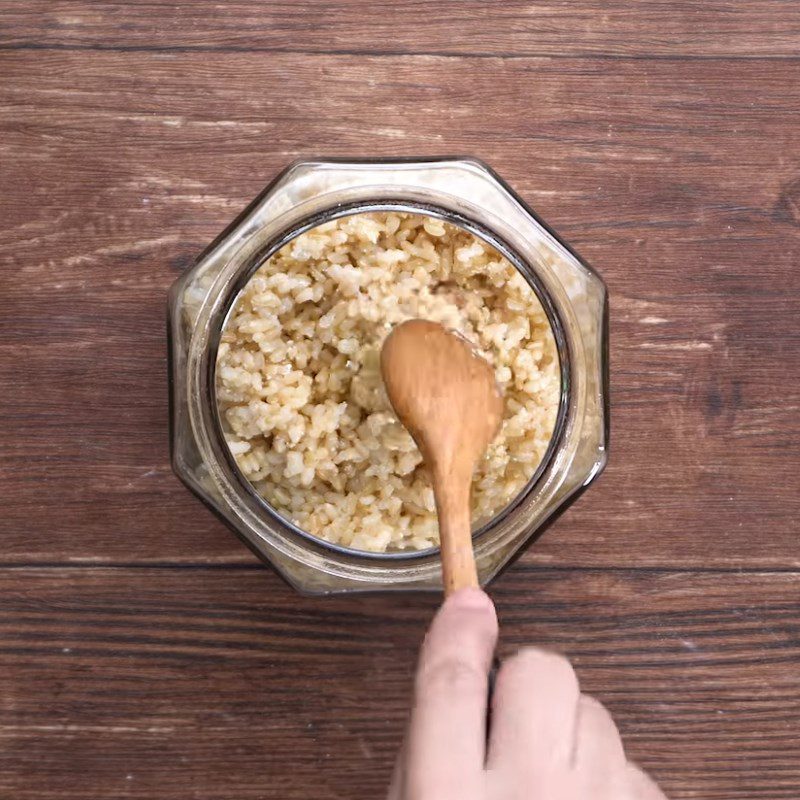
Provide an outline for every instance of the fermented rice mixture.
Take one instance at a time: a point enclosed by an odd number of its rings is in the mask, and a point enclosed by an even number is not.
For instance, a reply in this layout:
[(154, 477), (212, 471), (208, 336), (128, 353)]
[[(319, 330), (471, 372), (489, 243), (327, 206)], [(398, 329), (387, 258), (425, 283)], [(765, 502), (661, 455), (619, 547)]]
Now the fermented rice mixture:
[(360, 550), (423, 549), (439, 543), (432, 489), (417, 446), (395, 417), (384, 392), (379, 365), (381, 343), (395, 324), (416, 317), (437, 321), (466, 335), (492, 364), (505, 399), (504, 426), (479, 467), (473, 486), (473, 519), (476, 525), (488, 520), (519, 493), (540, 463), (553, 431), (559, 400), (560, 378), (557, 353), (550, 325), (534, 292), (514, 267), (491, 247), (464, 230), (430, 217), (389, 212), (354, 215), (322, 225), (291, 241), (264, 264), (242, 290), (223, 334), (217, 365), (217, 392), (228, 444), (242, 472), (274, 508), (314, 536)]

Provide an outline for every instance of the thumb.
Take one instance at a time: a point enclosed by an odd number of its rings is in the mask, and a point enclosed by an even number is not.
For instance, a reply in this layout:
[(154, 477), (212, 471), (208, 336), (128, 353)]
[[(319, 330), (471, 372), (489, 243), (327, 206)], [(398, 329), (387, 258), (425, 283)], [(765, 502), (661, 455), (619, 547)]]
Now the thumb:
[(498, 633), (496, 613), (490, 598), (479, 589), (464, 589), (449, 597), (435, 616), (422, 647), (415, 688), (415, 704), (409, 729), (407, 761), (409, 797), (466, 798), (479, 788), (484, 766), (488, 677)]

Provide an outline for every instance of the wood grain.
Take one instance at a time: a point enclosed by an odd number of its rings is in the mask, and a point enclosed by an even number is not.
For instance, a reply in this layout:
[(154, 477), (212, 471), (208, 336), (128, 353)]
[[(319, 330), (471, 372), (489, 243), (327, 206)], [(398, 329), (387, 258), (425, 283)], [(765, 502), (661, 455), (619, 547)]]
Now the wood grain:
[[(171, 478), (167, 459), (164, 306), (168, 285), (283, 164), (304, 153), (381, 154), (472, 152), (485, 157), (602, 273), (610, 288), (612, 312), (612, 460), (606, 475), (528, 556), (557, 564), (618, 565), (622, 553), (642, 565), (796, 567), (799, 500), (792, 483), (774, 479), (797, 471), (800, 454), (800, 350), (797, 346), (800, 149), (793, 124), (800, 102), (797, 66), (785, 62), (739, 64), (736, 83), (726, 63), (598, 62), (593, 72), (584, 60), (473, 61), (281, 55), (257, 60), (245, 54), (223, 54), (211, 64), (203, 54), (53, 53), (0, 54), (4, 77), (1, 193), (3, 383), (0, 411), (7, 430), (0, 493), (13, 499), (0, 523), (5, 563), (85, 561), (247, 561), (252, 557)], [(381, 115), (363, 114), (364, 86)], [(45, 303), (48, 325), (28, 310)]]
[[(382, 796), (404, 721), (416, 648), (434, 607), (435, 597), (300, 599), (268, 572), (230, 568), (216, 569), (28, 569), (0, 571), (0, 691), (0, 791), (13, 789), (14, 800), (94, 800), (181, 797), (297, 800), (341, 798)], [(799, 575), (710, 575), (656, 571), (571, 571), (523, 568), (502, 578), (495, 591), (505, 638), (503, 653), (529, 641), (540, 641), (572, 657), (584, 689), (596, 693), (616, 715), (630, 755), (653, 772), (671, 798), (771, 799), (795, 797), (800, 781), (800, 744), (795, 731), (800, 707)]]
[(6, 3), (0, 47), (150, 50), (182, 50), (269, 52), (287, 51), (371, 54), (383, 53), (519, 57), (544, 55), (559, 57), (578, 54), (649, 57), (657, 56), (797, 57), (800, 34), (800, 7), (788, 0), (749, 0), (742, 2), (683, 0), (638, 0), (634, 4), (625, 0), (504, 0), (499, 4), (476, 0), (400, 0), (391, 4), (346, 0), (303, 3), (248, 0), (224, 3), (196, 0), (190, 3), (132, 2), (65, 2), (61, 0), (28, 0), (24, 3)]
[(786, 800), (800, 796), (800, 570), (797, 475), (800, 470), (800, 138), (800, 5), (780, 0), (641, 2), (574, 0), (368, 4), (358, 0), (314, 2), (0, 2), (0, 797), (18, 800), (187, 800), (293, 800), (381, 796), (403, 724), (416, 648), (436, 599), (429, 597), (308, 600), (296, 596), (249, 554), (170, 474), (167, 451), (165, 297), (169, 284), (283, 165), (299, 156), (475, 154), (489, 161), (603, 276), (611, 289), (612, 455), (606, 475), (495, 584), (507, 651), (533, 641), (564, 650), (575, 662), (583, 685), (612, 708), (630, 750), (676, 800)]

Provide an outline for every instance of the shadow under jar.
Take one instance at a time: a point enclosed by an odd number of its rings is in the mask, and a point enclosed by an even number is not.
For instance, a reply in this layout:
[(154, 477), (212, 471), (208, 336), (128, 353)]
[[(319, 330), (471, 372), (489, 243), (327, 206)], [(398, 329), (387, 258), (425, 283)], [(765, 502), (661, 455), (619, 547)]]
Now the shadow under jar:
[(172, 287), (169, 301), (171, 432), (172, 466), (182, 481), (223, 518), (248, 545), (300, 592), (312, 594), (375, 590), (440, 589), (441, 581), (437, 548), (379, 553), (356, 550), (326, 542), (304, 531), (274, 510), (240, 471), (225, 439), (217, 403), (215, 374), (221, 335), (239, 293), (258, 269), (289, 241), (322, 224), (355, 214), (394, 211), (412, 213), (444, 220), (488, 243), (520, 272), (538, 297), (550, 323), (560, 363), (560, 396), (553, 434), (538, 468), (516, 498), (473, 534), (479, 578), (484, 585), (542, 530), (544, 524), (596, 478), (606, 463), (608, 438), (607, 338), (607, 296), (601, 279), (556, 238), (488, 167), (472, 159), (443, 158), (430, 160), (304, 161), (290, 166), (247, 208)]

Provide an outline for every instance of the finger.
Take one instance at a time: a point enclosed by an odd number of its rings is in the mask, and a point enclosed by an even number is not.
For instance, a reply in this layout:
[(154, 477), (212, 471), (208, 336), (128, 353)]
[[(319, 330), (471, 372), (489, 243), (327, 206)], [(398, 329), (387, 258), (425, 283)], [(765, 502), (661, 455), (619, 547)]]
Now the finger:
[(626, 767), (626, 759), (623, 744), (615, 723), (607, 709), (593, 697), (582, 695), (579, 700), (576, 739), (575, 743), (574, 762), (576, 769), (589, 772), (612, 769), (622, 772)]
[(583, 694), (579, 700), (575, 748), (573, 759), (575, 780), (580, 796), (590, 797), (594, 800), (628, 800), (628, 767), (621, 739), (616, 726), (610, 714), (600, 702)]
[(469, 796), (468, 790), (475, 791), (482, 776), (485, 757), (485, 728), (487, 693), (487, 676), (497, 638), (497, 619), (491, 600), (481, 590), (465, 589), (448, 598), (434, 619), (422, 648), (416, 681), (415, 698), (407, 743), (407, 792), (410, 797), (460, 798)]
[(523, 782), (536, 781), (551, 772), (568, 769), (573, 750), (579, 693), (578, 681), (569, 662), (561, 656), (541, 650), (532, 648), (523, 650), (504, 662), (498, 674), (493, 705), (488, 764), (489, 769), (497, 769)]
[(627, 768), (628, 778), (628, 792), (626, 796), (626, 800), (668, 800), (656, 783), (645, 773), (635, 765), (629, 764)]

